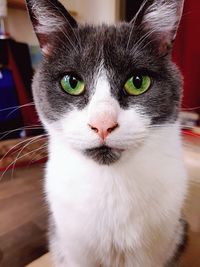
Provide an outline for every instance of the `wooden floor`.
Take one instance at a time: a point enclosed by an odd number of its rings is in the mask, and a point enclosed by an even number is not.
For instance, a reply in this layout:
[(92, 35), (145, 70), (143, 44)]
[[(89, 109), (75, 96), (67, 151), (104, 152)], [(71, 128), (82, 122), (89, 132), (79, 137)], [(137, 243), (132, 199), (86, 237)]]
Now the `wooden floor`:
[(194, 138), (188, 136), (185, 140), (184, 144), (185, 148), (185, 160), (188, 171), (189, 181), (189, 190), (187, 198), (185, 202), (184, 215), (185, 213), (186, 218), (189, 223), (189, 241), (187, 250), (183, 258), (181, 267), (200, 267), (200, 138)]
[(10, 177), (12, 172), (9, 172), (5, 175), (3, 180), (0, 185), (0, 267), (23, 267), (47, 252), (47, 241), (46, 237), (47, 221), (47, 213), (43, 196), (42, 189), (43, 166), (35, 166), (24, 169), (18, 169), (14, 171), (14, 175), (12, 179)]
[[(47, 252), (47, 241), (46, 237), (47, 221), (47, 210), (42, 190), (43, 165), (15, 170), (13, 178), (11, 179), (11, 172), (6, 173), (3, 180), (0, 184), (0, 267), (23, 267)], [(186, 202), (184, 212), (189, 223), (190, 227), (189, 234), (190, 238), (188, 248), (183, 258), (181, 267), (200, 267), (200, 192), (200, 142), (192, 138), (187, 138), (188, 143), (185, 146), (185, 157), (190, 179), (190, 190)], [(48, 257), (43, 259), (42, 263), (38, 262), (32, 266), (49, 267), (50, 265), (43, 263), (49, 261)]]

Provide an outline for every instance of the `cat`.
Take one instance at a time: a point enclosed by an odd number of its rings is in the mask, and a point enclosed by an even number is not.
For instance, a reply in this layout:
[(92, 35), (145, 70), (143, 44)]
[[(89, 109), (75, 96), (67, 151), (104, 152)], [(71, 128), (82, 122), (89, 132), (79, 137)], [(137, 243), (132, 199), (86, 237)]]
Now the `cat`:
[(181, 17), (184, 4), (184, 0), (145, 0), (131, 23), (121, 22), (115, 25), (80, 25), (57, 0), (26, 0), (32, 23), (42, 49), (43, 60), (33, 79), (33, 93), (38, 113), (49, 135), (49, 159), (46, 167), (45, 184), (45, 191), (50, 213), (49, 226), (49, 243), (56, 267), (158, 267), (175, 266), (179, 261), (179, 250), (183, 245), (185, 238), (185, 225), (182, 215), (182, 208), (187, 190), (187, 177), (182, 157), (181, 141), (178, 117), (182, 92), (182, 75), (171, 59), (172, 44), (175, 38)]

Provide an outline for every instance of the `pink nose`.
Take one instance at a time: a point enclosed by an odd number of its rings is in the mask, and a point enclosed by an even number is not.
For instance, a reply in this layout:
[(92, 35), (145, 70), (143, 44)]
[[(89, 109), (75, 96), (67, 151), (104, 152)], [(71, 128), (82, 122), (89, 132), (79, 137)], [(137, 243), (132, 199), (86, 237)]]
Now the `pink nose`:
[(109, 117), (105, 116), (106, 117), (95, 119), (97, 120), (92, 121), (89, 125), (90, 128), (99, 135), (100, 138), (104, 140), (106, 137), (118, 127), (118, 123), (111, 117), (113, 116)]

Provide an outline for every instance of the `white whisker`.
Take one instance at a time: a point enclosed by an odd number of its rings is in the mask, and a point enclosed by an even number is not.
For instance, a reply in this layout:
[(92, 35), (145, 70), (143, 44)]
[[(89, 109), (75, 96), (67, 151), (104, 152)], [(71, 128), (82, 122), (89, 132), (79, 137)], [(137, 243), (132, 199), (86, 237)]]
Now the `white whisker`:
[(0, 139), (0, 141), (6, 138), (8, 135), (17, 131), (30, 130), (36, 130), (43, 129), (43, 127), (41, 126), (35, 126), (37, 127), (33, 126), (25, 126), (15, 129), (3, 132), (0, 132), (1, 135), (3, 134)]
[(75, 31), (66, 17), (58, 7), (52, 2), (48, 0), (47, 1), (53, 6), (54, 6), (61, 15), (65, 20), (71, 29), (74, 34), (75, 37), (79, 45), (79, 49), (81, 46), (79, 40), (75, 32)]
[[(45, 155), (42, 155), (46, 150), (47, 152), (48, 144), (46, 144), (42, 145), (37, 151), (37, 149), (31, 152), (33, 152), (33, 157), (30, 162), (29, 165), (36, 161), (38, 161), (42, 159), (47, 157), (47, 155), (43, 156)], [(39, 153), (38, 155), (37, 152), (41, 150), (45, 150), (44, 151)], [(37, 154), (35, 157), (34, 154)]]
[(33, 106), (35, 106), (35, 105), (32, 101), (32, 103), (25, 104), (14, 108), (15, 109), (11, 111), (7, 116), (7, 118), (17, 111), (18, 110), (22, 108)]
[(149, 0), (145, 0), (145, 2), (144, 0), (140, 7), (138, 11), (130, 23), (132, 24), (132, 26), (129, 36), (126, 49), (130, 48), (129, 47), (130, 41), (132, 36), (133, 30), (135, 26), (135, 24), (137, 20), (137, 19), (141, 12), (144, 7), (148, 1)]
[(33, 137), (32, 140), (31, 140), (26, 144), (25, 144), (22, 148), (18, 153), (15, 159), (12, 163), (12, 169), (11, 176), (13, 179), (15, 166), (17, 161), (23, 157), (24, 157), (30, 154), (31, 152), (32, 154), (32, 150), (30, 153), (26, 153), (26, 154), (20, 157), (21, 153), (23, 152), (25, 148), (32, 144), (41, 140), (45, 137), (43, 136), (36, 136), (38, 137)]

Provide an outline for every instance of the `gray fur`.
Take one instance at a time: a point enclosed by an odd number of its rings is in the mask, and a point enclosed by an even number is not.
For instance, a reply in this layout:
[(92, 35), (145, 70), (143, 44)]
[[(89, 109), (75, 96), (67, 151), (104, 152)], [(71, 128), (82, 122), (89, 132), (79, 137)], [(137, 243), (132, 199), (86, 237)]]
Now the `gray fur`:
[(177, 249), (175, 252), (173, 257), (166, 266), (167, 267), (176, 267), (180, 266), (181, 258), (182, 255), (185, 251), (187, 247), (188, 243), (188, 224), (184, 219), (180, 219), (179, 224), (179, 228), (177, 232), (177, 235), (179, 235), (178, 239), (180, 240), (178, 244)]
[(104, 146), (96, 148), (94, 148), (85, 150), (84, 154), (91, 158), (97, 162), (102, 165), (109, 165), (119, 160), (121, 156), (122, 152), (123, 151), (113, 151), (111, 148)]
[[(39, 111), (49, 120), (58, 120), (62, 114), (76, 107), (83, 109), (88, 103), (93, 93), (94, 87), (94, 77), (102, 61), (107, 72), (113, 96), (119, 101), (121, 107), (125, 109), (138, 104), (142, 105), (152, 121), (152, 125), (157, 124), (162, 124), (175, 121), (177, 117), (180, 101), (182, 81), (179, 71), (176, 66), (172, 63), (170, 50), (165, 56), (159, 54), (157, 38), (140, 26), (126, 23), (120, 23), (115, 26), (110, 26), (104, 25), (95, 27), (87, 25), (80, 25), (71, 29), (71, 25), (65, 21), (65, 26), (62, 31), (49, 33), (51, 41), (50, 45), (54, 47), (49, 55), (44, 55), (43, 61), (37, 74), (34, 80), (33, 89), (35, 98)], [(151, 88), (146, 93), (136, 97), (125, 95), (123, 88), (126, 80), (136, 73), (147, 74), (151, 76), (153, 81)], [(60, 81), (63, 75), (68, 72), (73, 72), (79, 75), (83, 79), (86, 84), (86, 92), (80, 96), (70, 96), (61, 90)], [(56, 1), (51, 1), (46, 3), (49, 12), (51, 6), (50, 2), (56, 3)], [(52, 12), (54, 12), (54, 6), (52, 6)], [(126, 45), (129, 39), (129, 46)], [(31, 2), (37, 2), (36, 0), (32, 0)]]

